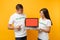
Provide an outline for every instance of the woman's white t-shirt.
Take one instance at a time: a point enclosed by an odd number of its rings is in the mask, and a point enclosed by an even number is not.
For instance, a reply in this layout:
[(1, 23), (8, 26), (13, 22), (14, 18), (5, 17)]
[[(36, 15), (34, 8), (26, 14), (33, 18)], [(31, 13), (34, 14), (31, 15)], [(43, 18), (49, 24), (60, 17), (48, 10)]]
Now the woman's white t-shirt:
[[(43, 20), (41, 17), (39, 20), (39, 28), (46, 29), (47, 27), (51, 27), (51, 21), (49, 19)], [(49, 38), (48, 33), (42, 31), (42, 32), (39, 33), (38, 38), (44, 40), (48, 40)], [(40, 29), (40, 31), (41, 31), (41, 30)]]

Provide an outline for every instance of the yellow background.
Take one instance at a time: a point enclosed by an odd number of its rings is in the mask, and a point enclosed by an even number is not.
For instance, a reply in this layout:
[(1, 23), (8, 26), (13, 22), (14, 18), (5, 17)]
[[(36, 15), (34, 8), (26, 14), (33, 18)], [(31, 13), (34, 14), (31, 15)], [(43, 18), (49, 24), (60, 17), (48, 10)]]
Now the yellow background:
[[(0, 40), (14, 40), (14, 32), (12, 30), (8, 30), (8, 22), (10, 15), (11, 15), (15, 12), (15, 8), (16, 4), (21, 3), (24, 7), (24, 13), (25, 13), (27, 17), (32, 18), (30, 17), (35, 18), (39, 18), (40, 17), (39, 12), (40, 9), (45, 7), (48, 8), (50, 14), (53, 24), (52, 29), (51, 27), (51, 32), (49, 33), (50, 37), (50, 40), (60, 40), (60, 1), (58, 0), (0, 0)], [(35, 30), (27, 30), (27, 37), (28, 35), (27, 40), (37, 40), (37, 38), (38, 32)]]

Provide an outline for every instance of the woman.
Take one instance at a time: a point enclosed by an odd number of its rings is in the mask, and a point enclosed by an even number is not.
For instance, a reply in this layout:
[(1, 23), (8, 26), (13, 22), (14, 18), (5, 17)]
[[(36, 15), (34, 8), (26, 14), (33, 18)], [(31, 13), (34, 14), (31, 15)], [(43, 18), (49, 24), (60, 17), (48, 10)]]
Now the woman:
[(48, 34), (50, 31), (51, 26), (52, 24), (49, 14), (48, 9), (44, 8), (43, 7), (40, 11), (40, 14), (41, 18), (39, 20), (39, 29), (38, 40), (49, 40), (49, 38)]

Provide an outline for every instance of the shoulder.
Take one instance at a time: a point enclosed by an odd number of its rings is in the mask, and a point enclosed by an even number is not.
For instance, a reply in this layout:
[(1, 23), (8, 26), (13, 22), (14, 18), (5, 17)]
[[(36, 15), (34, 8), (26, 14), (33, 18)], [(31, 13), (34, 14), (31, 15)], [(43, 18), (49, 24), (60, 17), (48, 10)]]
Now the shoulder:
[(16, 15), (16, 13), (13, 13), (10, 17), (10, 18), (14, 18)]
[(39, 22), (43, 21), (42, 20), (42, 18), (39, 18)]
[(23, 15), (26, 16), (25, 12)]
[(47, 19), (47, 22), (51, 22), (51, 20), (49, 19)]
[(52, 25), (51, 21), (52, 20), (47, 19), (47, 26), (51, 27), (51, 23)]
[(39, 18), (39, 20), (42, 20), (42, 18)]
[(27, 15), (23, 14), (24, 17), (27, 17), (25, 16)]
[(42, 21), (42, 18), (39, 18), (39, 21)]

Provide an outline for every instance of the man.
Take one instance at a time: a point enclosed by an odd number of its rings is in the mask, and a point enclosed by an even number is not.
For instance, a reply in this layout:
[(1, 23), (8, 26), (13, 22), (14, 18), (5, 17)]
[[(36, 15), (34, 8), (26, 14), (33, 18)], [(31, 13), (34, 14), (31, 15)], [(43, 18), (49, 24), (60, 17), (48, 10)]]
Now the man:
[[(15, 34), (16, 40), (28, 40), (26, 39), (26, 35), (25, 24), (25, 19), (26, 17), (23, 13), (23, 6), (21, 4), (17, 4), (16, 7), (16, 12), (12, 15), (11, 16), (9, 20), (8, 27), (10, 30), (14, 30)], [(11, 25), (14, 24), (14, 27)]]

